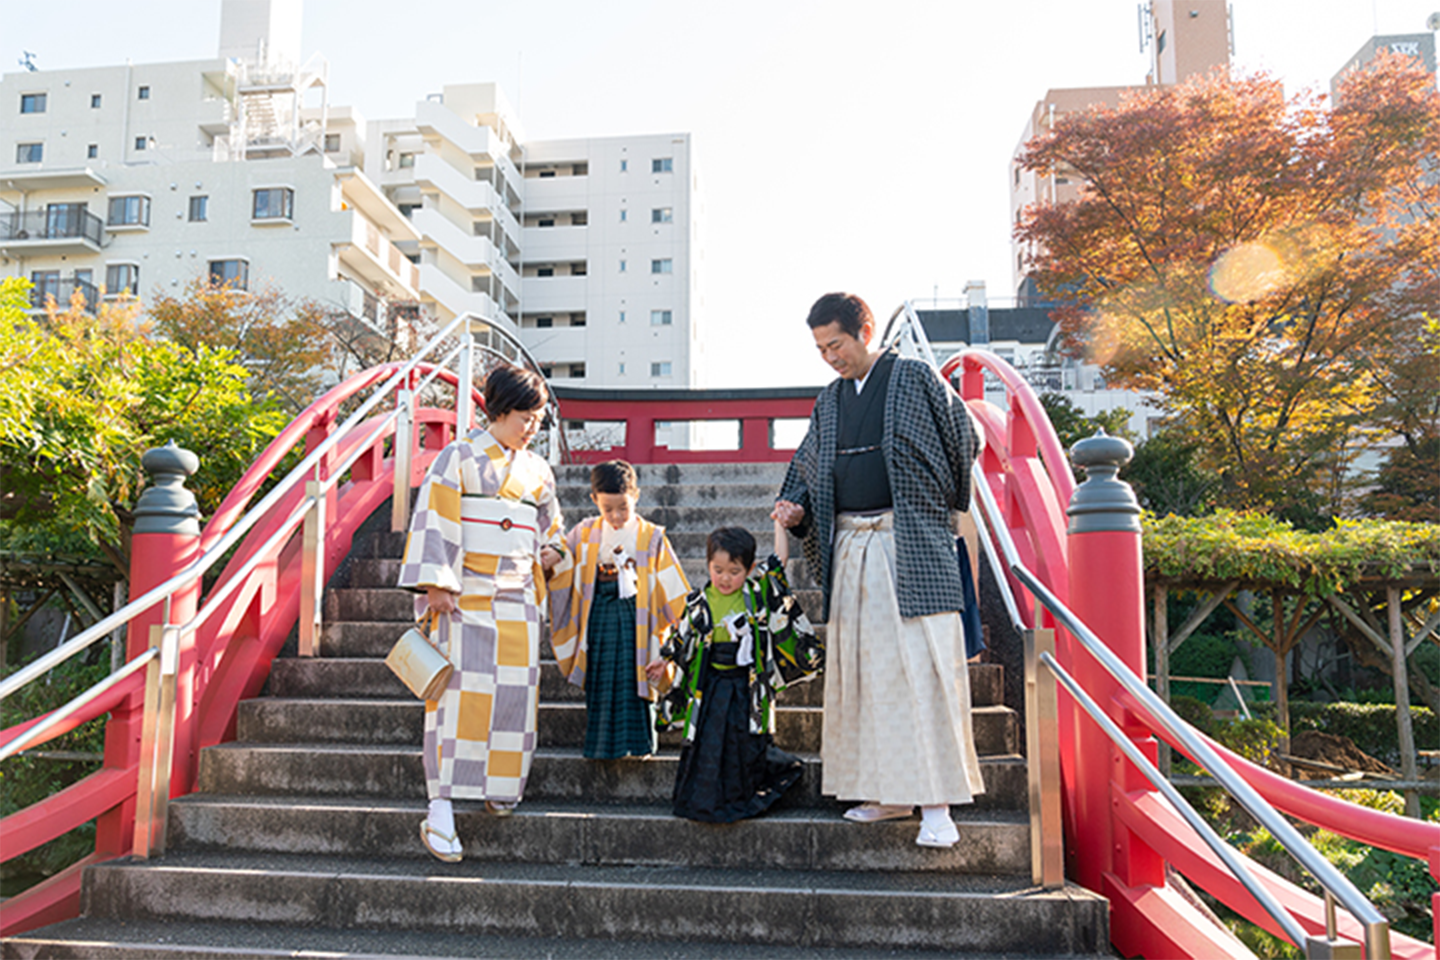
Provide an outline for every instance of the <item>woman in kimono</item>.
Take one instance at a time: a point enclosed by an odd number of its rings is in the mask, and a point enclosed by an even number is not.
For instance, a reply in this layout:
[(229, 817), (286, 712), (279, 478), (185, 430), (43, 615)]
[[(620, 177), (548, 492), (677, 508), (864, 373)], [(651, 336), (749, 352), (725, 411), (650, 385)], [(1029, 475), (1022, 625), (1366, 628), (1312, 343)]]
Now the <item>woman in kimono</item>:
[(563, 526), (552, 471), (544, 459), (526, 449), (544, 420), (548, 395), (543, 378), (534, 372), (503, 364), (489, 372), (483, 389), (488, 426), (450, 444), (436, 457), (420, 488), (398, 585), (425, 591), (416, 609), (434, 616), (437, 643), (455, 667), (448, 686), (438, 700), (426, 702), (423, 755), (430, 809), (419, 830), (424, 847), (444, 862), (460, 861), (463, 851), (455, 829), (452, 799), (483, 800), (492, 815), (507, 816), (522, 797), (535, 746), (538, 703), (540, 605), (545, 595), (545, 575), (564, 555)]

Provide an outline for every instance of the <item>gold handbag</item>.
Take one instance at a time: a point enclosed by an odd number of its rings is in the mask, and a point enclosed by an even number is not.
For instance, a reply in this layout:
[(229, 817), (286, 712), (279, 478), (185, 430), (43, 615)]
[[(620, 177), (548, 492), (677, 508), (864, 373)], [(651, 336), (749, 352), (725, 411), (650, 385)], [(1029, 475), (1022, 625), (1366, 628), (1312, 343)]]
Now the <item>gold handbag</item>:
[[(385, 659), (386, 664), (414, 695), (423, 700), (437, 700), (446, 688), (454, 668), (451, 662), (430, 640), (419, 625), (409, 627), (401, 636)], [(438, 624), (438, 617), (431, 617), (432, 629)]]

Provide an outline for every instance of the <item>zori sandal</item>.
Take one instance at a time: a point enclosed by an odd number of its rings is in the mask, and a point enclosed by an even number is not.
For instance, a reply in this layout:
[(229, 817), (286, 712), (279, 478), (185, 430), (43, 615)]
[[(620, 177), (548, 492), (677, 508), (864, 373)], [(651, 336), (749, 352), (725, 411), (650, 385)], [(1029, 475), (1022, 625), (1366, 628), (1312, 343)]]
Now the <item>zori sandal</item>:
[(894, 819), (905, 819), (913, 816), (914, 806), (890, 805), (867, 802), (846, 810), (843, 814), (844, 818), (853, 822), (868, 823)]
[(959, 840), (958, 827), (952, 822), (943, 825), (937, 830), (926, 824), (922, 824), (915, 843), (920, 846), (935, 848), (948, 848), (954, 846)]
[[(421, 821), (419, 825), (422, 842), (428, 851), (440, 861), (450, 863), (462, 861), (463, 853), (458, 850), (451, 852), (449, 847), (454, 846), (458, 847), (459, 843), (455, 834), (446, 834), (439, 831), (430, 826), (427, 819)], [(430, 842), (432, 833), (438, 839), (446, 842), (447, 848), (443, 851)]]
[(487, 800), (485, 804), (487, 812), (493, 816), (502, 818), (511, 816), (517, 804), (514, 802), (493, 801)]

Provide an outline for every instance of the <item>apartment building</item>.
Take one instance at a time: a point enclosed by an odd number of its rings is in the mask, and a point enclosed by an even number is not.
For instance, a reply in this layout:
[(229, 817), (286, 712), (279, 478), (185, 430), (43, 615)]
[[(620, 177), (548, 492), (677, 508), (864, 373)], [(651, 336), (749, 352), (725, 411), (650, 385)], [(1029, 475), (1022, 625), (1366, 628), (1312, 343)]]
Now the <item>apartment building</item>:
[[(1228, 0), (1150, 0), (1139, 8), (1141, 48), (1150, 54), (1150, 69), (1144, 85), (1179, 83), (1196, 74), (1229, 64), (1233, 43)], [(1009, 173), (1011, 223), (1018, 226), (1026, 206), (1061, 203), (1074, 198), (1081, 184), (1061, 171), (1044, 177), (1022, 168), (1018, 160), (1027, 142), (1052, 128), (1057, 117), (1097, 106), (1117, 108), (1124, 93), (1137, 87), (1132, 85), (1050, 89), (1031, 111), (1012, 156)], [(1014, 290), (1022, 300), (1034, 299), (1036, 292), (1026, 273), (1027, 260), (1037, 252), (1011, 235), (1011, 260)]]
[(328, 103), (329, 64), (319, 54), (300, 60), (300, 0), (223, 0), (218, 56), (212, 60), (9, 73), (0, 78), (0, 276), (24, 276), (35, 282), (34, 306), (80, 291), (92, 309), (101, 297), (179, 289), (198, 276), (244, 289), (270, 282), (291, 296), (312, 298), (377, 326), (392, 305), (403, 305), (441, 323), (467, 311), (519, 337), (551, 376), (574, 384), (679, 387), (704, 383), (696, 312), (694, 174), (689, 135), (526, 142), (503, 92), (494, 84), (455, 85), (419, 100), (412, 117), (368, 122), (358, 111)]

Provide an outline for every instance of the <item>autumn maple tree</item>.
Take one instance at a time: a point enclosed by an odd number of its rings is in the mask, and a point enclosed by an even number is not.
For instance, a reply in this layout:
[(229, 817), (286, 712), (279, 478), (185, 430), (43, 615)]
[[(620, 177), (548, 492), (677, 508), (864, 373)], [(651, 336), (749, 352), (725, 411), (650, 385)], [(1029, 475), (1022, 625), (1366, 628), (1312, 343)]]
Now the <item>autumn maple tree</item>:
[(1411, 426), (1417, 450), (1434, 423), (1435, 383), (1425, 383), (1428, 359), (1417, 347), (1438, 312), (1440, 266), (1440, 100), (1433, 77), (1412, 60), (1384, 54), (1345, 78), (1334, 106), (1312, 91), (1287, 97), (1279, 81), (1263, 73), (1234, 79), (1220, 72), (1172, 87), (1148, 87), (1128, 94), (1117, 109), (1099, 108), (1058, 118), (1052, 130), (1028, 143), (1021, 161), (1030, 170), (1061, 175), (1083, 184), (1076, 200), (1028, 209), (1015, 233), (1037, 251), (1029, 263), (1040, 287), (1069, 301), (1056, 314), (1071, 345), (1101, 365), (1110, 384), (1157, 392), (1177, 428), (1221, 481), (1220, 501), (1234, 507), (1285, 509), (1306, 501), (1333, 512), (1347, 464), (1363, 444), (1394, 437), (1397, 416)]

